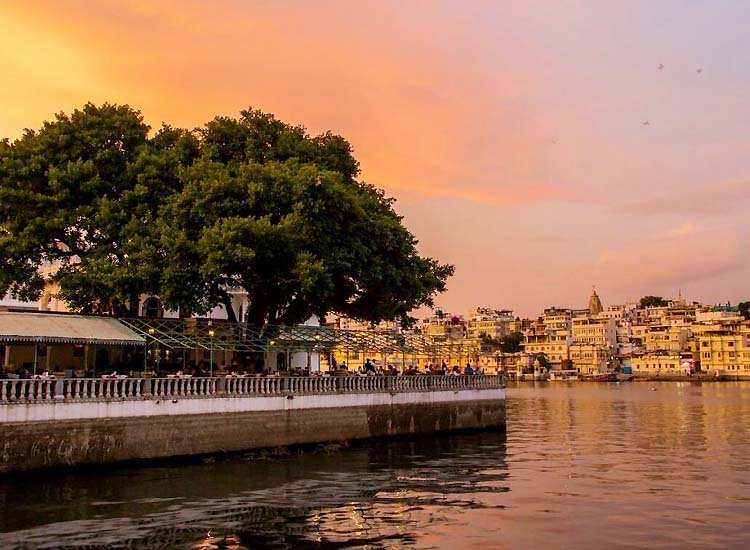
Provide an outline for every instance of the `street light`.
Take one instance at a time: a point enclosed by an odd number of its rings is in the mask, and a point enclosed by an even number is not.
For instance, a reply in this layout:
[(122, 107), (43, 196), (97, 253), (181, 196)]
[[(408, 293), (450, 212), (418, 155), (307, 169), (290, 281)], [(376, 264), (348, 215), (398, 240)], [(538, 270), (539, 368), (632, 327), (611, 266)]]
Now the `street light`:
[(213, 377), (213, 338), (215, 334), (214, 330), (213, 329), (209, 329), (208, 333), (210, 337), (210, 377)]
[[(144, 351), (144, 371), (147, 371), (148, 364), (149, 346), (148, 337), (146, 337), (146, 348)], [(151, 326), (148, 330), (148, 334), (153, 338), (154, 332), (155, 334), (155, 329)], [(153, 364), (153, 359), (152, 362)], [(153, 373), (153, 368), (152, 371)]]

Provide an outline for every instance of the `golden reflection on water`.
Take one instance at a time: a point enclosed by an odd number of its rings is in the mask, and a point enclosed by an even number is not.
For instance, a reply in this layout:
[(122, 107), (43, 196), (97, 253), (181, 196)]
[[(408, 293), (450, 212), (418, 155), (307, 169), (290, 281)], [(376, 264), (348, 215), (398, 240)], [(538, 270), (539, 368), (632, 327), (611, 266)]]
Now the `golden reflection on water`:
[(518, 548), (563, 547), (569, 548), (746, 547), (746, 526), (750, 510), (750, 383), (529, 384), (508, 387), (508, 434), (492, 432), (369, 443), (331, 454), (308, 453), (267, 460), (239, 457), (208, 464), (190, 464), (16, 480), (0, 479), (0, 544), (1, 548), (122, 544), (135, 548), (300, 548)]

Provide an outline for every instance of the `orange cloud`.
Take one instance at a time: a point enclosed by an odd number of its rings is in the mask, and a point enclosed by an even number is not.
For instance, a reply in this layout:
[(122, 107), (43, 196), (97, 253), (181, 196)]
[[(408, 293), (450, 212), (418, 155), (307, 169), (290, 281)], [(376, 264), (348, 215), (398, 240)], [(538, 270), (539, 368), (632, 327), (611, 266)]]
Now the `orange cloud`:
[[(17, 43), (12, 62), (19, 67), (37, 67), (38, 81), (17, 93), (30, 99), (34, 107), (0, 126), (5, 135), (17, 135), (24, 126), (35, 126), (58, 110), (69, 110), (89, 100), (127, 103), (141, 109), (149, 124), (200, 125), (217, 114), (233, 115), (250, 105), (273, 112), (286, 121), (306, 124), (314, 133), (331, 129), (349, 138), (363, 167), (363, 177), (394, 193), (412, 191), (507, 204), (562, 197), (567, 190), (546, 167), (545, 148), (539, 146), (547, 125), (517, 109), (517, 99), (532, 83), (522, 64), (508, 65), (502, 77), (486, 74), (485, 68), (457, 56), (449, 44), (466, 39), (471, 30), (436, 12), (423, 30), (413, 25), (425, 22), (420, 9), (406, 7), (395, 13), (386, 8), (350, 10), (337, 3), (324, 10), (301, 4), (290, 10), (271, 4), (236, 5), (195, 2), (104, 2), (93, 9), (88, 3), (19, 5), (12, 17), (28, 35), (4, 37), (5, 45)], [(9, 96), (0, 106), (18, 105)]]

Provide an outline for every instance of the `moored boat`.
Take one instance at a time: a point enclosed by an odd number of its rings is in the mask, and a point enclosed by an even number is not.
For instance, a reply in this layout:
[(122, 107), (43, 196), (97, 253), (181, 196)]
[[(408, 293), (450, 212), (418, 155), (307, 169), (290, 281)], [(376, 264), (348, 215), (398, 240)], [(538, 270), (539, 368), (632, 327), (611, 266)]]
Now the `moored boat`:
[(616, 374), (612, 372), (607, 372), (603, 373), (595, 373), (582, 375), (581, 380), (585, 381), (602, 382), (612, 382), (617, 380)]
[(549, 372), (549, 381), (576, 381), (580, 379), (580, 374), (575, 370), (563, 370), (555, 371), (553, 370)]

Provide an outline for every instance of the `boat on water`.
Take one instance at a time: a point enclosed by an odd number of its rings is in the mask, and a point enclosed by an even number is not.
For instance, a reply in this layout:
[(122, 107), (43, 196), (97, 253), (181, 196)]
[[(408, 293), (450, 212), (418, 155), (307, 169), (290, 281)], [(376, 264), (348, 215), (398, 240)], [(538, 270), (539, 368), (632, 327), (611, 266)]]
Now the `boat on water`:
[(599, 382), (612, 382), (617, 381), (617, 377), (616, 373), (612, 372), (604, 372), (602, 373), (594, 373), (582, 375), (581, 379), (582, 381)]
[(559, 370), (557, 371), (553, 370), (549, 372), (548, 379), (550, 381), (576, 381), (580, 379), (580, 374), (575, 370)]

